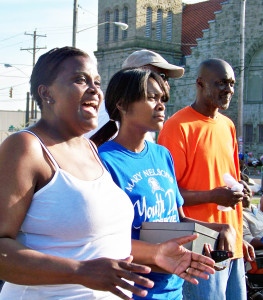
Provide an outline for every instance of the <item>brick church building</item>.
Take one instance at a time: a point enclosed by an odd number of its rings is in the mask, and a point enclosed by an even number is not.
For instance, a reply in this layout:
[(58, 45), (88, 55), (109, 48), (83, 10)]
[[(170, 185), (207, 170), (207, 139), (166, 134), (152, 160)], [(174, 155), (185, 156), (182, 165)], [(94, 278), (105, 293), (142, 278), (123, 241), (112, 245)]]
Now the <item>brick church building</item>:
[[(106, 23), (98, 28), (98, 49), (95, 53), (98, 60), (99, 73), (101, 74), (104, 91), (111, 76), (121, 68), (122, 63), (129, 54), (136, 50), (146, 48), (159, 53), (171, 63), (183, 66), (185, 70), (185, 74), (182, 78), (169, 81), (171, 88), (171, 99), (167, 109), (167, 117), (171, 116), (177, 110), (193, 102), (195, 95), (195, 82), (197, 67), (204, 59), (215, 57), (224, 59), (231, 64), (235, 72), (236, 77), (235, 94), (229, 108), (225, 113), (233, 120), (237, 128), (240, 149), (244, 151), (251, 151), (258, 157), (263, 154), (263, 0), (212, 0), (186, 5), (180, 0), (98, 0), (98, 23)], [(129, 25), (128, 30), (124, 31), (112, 23), (115, 21), (123, 22)]]

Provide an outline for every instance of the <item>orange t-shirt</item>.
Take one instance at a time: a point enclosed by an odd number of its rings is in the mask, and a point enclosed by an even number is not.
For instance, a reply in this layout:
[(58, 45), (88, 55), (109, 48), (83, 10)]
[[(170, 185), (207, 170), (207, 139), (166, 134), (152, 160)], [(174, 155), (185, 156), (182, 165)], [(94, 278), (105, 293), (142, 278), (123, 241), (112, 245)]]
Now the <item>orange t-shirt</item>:
[[(167, 147), (170, 151), (174, 160), (175, 169), (178, 186), (184, 189), (203, 191), (208, 190), (225, 185), (223, 178), (223, 174), (228, 173), (232, 175), (236, 180), (240, 180), (239, 173), (238, 151), (235, 126), (229, 118), (219, 113), (216, 119), (212, 119), (197, 112), (189, 106), (180, 110), (165, 122), (164, 126), (159, 135), (157, 142)], [(192, 206), (184, 206), (184, 211), (185, 215), (191, 218), (211, 223), (213, 222), (230, 224), (235, 228), (237, 236), (235, 252), (235, 258), (239, 258), (243, 257), (242, 243), (243, 235), (242, 203), (237, 204), (235, 209), (227, 212), (222, 212), (217, 209), (217, 204), (211, 203)]]

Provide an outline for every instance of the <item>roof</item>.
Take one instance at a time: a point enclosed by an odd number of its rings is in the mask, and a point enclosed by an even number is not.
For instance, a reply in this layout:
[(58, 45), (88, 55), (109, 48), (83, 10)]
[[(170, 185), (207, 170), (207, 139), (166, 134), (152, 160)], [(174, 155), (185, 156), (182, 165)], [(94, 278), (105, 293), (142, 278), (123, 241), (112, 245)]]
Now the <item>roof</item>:
[(203, 34), (202, 30), (209, 28), (209, 23), (207, 22), (215, 19), (215, 12), (222, 9), (221, 3), (225, 0), (208, 0), (210, 1), (201, 2), (193, 4), (186, 4), (183, 9), (182, 20), (182, 44), (181, 48), (183, 55), (187, 56), (191, 54), (191, 48), (197, 45), (196, 38), (202, 38)]

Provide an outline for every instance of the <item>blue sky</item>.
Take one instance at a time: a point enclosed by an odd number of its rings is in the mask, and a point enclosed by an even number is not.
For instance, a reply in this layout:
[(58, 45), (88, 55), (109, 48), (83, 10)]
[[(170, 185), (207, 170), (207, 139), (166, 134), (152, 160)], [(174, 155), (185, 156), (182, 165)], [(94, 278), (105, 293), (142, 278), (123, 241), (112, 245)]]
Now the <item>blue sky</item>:
[[(21, 50), (33, 47), (33, 35), (34, 31), (38, 34), (46, 37), (39, 36), (36, 41), (36, 46), (40, 48), (47, 48), (38, 50), (36, 54), (36, 60), (42, 54), (55, 47), (60, 47), (72, 44), (73, 4), (74, 0), (0, 0), (0, 110), (25, 110), (25, 104), (26, 92), (29, 91), (29, 77), (32, 70), (33, 58), (32, 51), (28, 50)], [(78, 0), (78, 30), (95, 25), (95, 27), (77, 34), (76, 41), (76, 46), (88, 52), (96, 50), (97, 36), (97, 12), (98, 0)], [(11, 86), (13, 89), (13, 98), (9, 98), (9, 92)], [(13, 67), (6, 68), (3, 64), (8, 64)], [(183, 2), (191, 1), (198, 2), (198, 0), (184, 0)]]
[[(36, 46), (40, 48), (47, 48), (38, 50), (36, 54), (36, 60), (42, 54), (55, 47), (60, 47), (72, 44), (73, 5), (74, 1), (70, 0), (0, 0), (0, 101), (0, 110), (10, 110), (25, 109), (25, 104), (26, 92), (29, 91), (29, 77), (32, 71), (33, 57), (32, 51), (24, 50), (33, 47), (33, 34), (36, 29), (36, 35), (42, 35), (47, 37), (37, 37)], [(89, 27), (97, 24), (97, 0), (78, 0), (79, 7), (78, 12), (78, 29)], [(77, 34), (77, 42), (76, 46), (86, 51), (92, 51), (96, 50), (97, 31), (96, 25), (95, 27)], [(13, 99), (9, 98), (9, 88), (13, 86)], [(12, 65), (13, 67), (6, 68), (4, 64)]]

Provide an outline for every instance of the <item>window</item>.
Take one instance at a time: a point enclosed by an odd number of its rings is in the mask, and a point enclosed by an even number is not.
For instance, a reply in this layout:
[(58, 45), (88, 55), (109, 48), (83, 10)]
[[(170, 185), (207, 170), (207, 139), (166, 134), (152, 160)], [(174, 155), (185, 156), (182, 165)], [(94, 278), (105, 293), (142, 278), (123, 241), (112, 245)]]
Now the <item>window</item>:
[(245, 143), (252, 143), (253, 139), (253, 125), (251, 124), (245, 124), (244, 127), (244, 139)]
[[(113, 40), (116, 41), (118, 40), (119, 28), (118, 26), (114, 25), (114, 31)], [(119, 22), (119, 10), (117, 9), (115, 9), (114, 14), (114, 22)]]
[(157, 18), (156, 33), (156, 39), (160, 41), (162, 38), (162, 21), (163, 17), (162, 10), (160, 9), (158, 9), (157, 14)]
[(252, 102), (263, 103), (263, 48), (261, 48), (254, 56), (251, 61), (248, 71), (248, 77), (247, 98), (247, 102)]
[(259, 124), (258, 127), (258, 141), (259, 143), (263, 143), (263, 124)]
[(146, 28), (145, 35), (147, 38), (151, 38), (152, 32), (152, 8), (148, 7), (147, 6), (146, 15)]
[[(128, 9), (129, 8), (125, 7), (123, 9), (123, 19), (122, 17), (123, 23), (129, 24), (128, 23)], [(122, 33), (122, 39), (127, 39), (128, 31), (129, 30), (123, 30)]]
[(109, 22), (105, 24), (105, 34), (104, 39), (105, 43), (108, 43), (110, 38), (110, 14), (108, 10), (105, 14), (105, 22)]
[(166, 40), (171, 42), (172, 40), (172, 27), (173, 23), (172, 21), (173, 15), (171, 11), (170, 10), (167, 14), (166, 29)]

